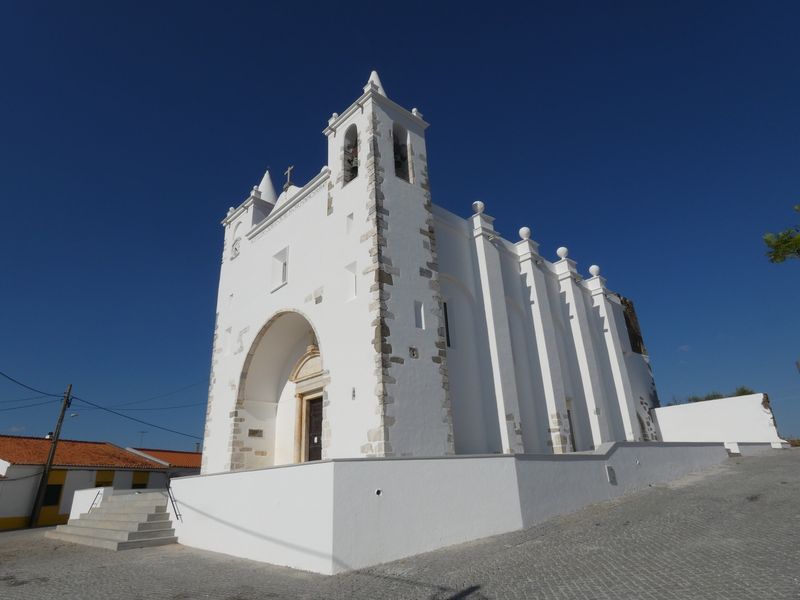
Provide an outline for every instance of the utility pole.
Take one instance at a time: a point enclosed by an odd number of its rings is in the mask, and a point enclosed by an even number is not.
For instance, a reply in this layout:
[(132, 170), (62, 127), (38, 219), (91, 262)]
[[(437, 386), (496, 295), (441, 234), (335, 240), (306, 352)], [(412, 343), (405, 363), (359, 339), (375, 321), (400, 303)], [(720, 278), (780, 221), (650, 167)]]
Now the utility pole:
[(40, 515), (49, 476), (55, 456), (58, 441), (63, 421), (66, 411), (71, 404), (71, 396), (72, 384), (69, 384), (65, 392), (56, 426), (54, 430), (50, 450), (44, 468), (35, 499), (29, 523), (29, 527), (35, 527)]

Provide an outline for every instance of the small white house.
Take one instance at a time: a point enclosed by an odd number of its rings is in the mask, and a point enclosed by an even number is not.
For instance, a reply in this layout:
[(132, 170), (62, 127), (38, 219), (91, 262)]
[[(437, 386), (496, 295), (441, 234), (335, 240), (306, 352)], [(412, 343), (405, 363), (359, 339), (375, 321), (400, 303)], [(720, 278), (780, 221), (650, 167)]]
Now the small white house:
[[(81, 489), (110, 486), (116, 489), (140, 489), (165, 488), (167, 480), (167, 466), (109, 443), (72, 440), (60, 440), (48, 478), (43, 505), (37, 525), (56, 525), (66, 523), (69, 517), (74, 492)], [(46, 438), (0, 435), (0, 530), (21, 528), (28, 526), (36, 493), (52, 442)]]
[(226, 217), (203, 457), (205, 474), (331, 458), (429, 456), (493, 453), (562, 453), (594, 449), (604, 442), (657, 440), (651, 410), (659, 404), (632, 303), (607, 288), (597, 265), (582, 275), (564, 246), (545, 259), (527, 226), (519, 229), (519, 239), (502, 238), (482, 202), (472, 202), (472, 215), (464, 219), (434, 204), (429, 179), (425, 131), (428, 126), (417, 108), (408, 110), (391, 101), (374, 71), (360, 96), (340, 113), (333, 113), (325, 129), (329, 159), (316, 176), (300, 187), (288, 180), (277, 195), (269, 171), (238, 207), (230, 209)]

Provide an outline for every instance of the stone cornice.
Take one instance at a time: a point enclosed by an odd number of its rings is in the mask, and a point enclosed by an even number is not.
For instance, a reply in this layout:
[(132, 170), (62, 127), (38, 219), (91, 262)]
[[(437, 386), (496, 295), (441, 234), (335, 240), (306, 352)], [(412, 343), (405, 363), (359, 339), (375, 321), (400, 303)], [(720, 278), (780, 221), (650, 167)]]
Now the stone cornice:
[(331, 134), (335, 134), (338, 127), (347, 119), (358, 110), (362, 110), (367, 101), (371, 99), (378, 104), (399, 112), (407, 119), (415, 124), (423, 130), (427, 128), (429, 124), (421, 118), (388, 98), (379, 92), (374, 87), (369, 89), (343, 112), (329, 122), (328, 126), (323, 130), (323, 134), (327, 136)]
[(277, 205), (266, 219), (255, 225), (245, 236), (250, 240), (279, 220), (327, 181), (330, 176), (330, 170), (325, 168), (294, 195), (290, 198), (286, 199)]

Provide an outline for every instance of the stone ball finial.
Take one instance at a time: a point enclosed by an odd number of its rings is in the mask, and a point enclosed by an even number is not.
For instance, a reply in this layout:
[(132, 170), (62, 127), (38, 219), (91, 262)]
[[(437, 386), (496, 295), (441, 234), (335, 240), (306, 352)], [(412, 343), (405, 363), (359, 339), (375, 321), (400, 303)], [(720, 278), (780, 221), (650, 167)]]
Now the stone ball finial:
[(597, 265), (591, 265), (589, 268), (589, 273), (594, 277), (595, 277), (599, 276), (600, 272), (600, 267)]
[(567, 247), (562, 246), (557, 249), (556, 254), (562, 259), (566, 259), (568, 255), (569, 252)]
[(485, 209), (485, 205), (482, 201), (478, 200), (472, 203), (472, 208), (476, 215), (477, 214), (481, 214), (483, 213)]
[(331, 120), (336, 120), (334, 119), (338, 118), (339, 114), (335, 112), (333, 112), (331, 116)]
[(522, 240), (529, 240), (531, 236), (531, 229), (528, 227), (523, 227), (519, 229), (519, 235)]

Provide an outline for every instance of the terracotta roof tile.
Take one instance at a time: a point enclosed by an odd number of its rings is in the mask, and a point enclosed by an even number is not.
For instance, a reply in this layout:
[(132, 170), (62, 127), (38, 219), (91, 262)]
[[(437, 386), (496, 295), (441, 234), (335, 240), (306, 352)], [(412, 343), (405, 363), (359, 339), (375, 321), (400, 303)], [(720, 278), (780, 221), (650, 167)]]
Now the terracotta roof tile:
[[(61, 439), (58, 444), (54, 461), (54, 466), (121, 468), (153, 470), (163, 470), (165, 466), (107, 442), (96, 442), (69, 440)], [(51, 443), (48, 439), (31, 437), (0, 435), (0, 458), (12, 464), (33, 465), (43, 465), (46, 461)]]
[(202, 453), (189, 451), (180, 451), (156, 449), (142, 448), (134, 448), (134, 449), (157, 459), (169, 463), (170, 467), (187, 468), (200, 468), (201, 464)]

